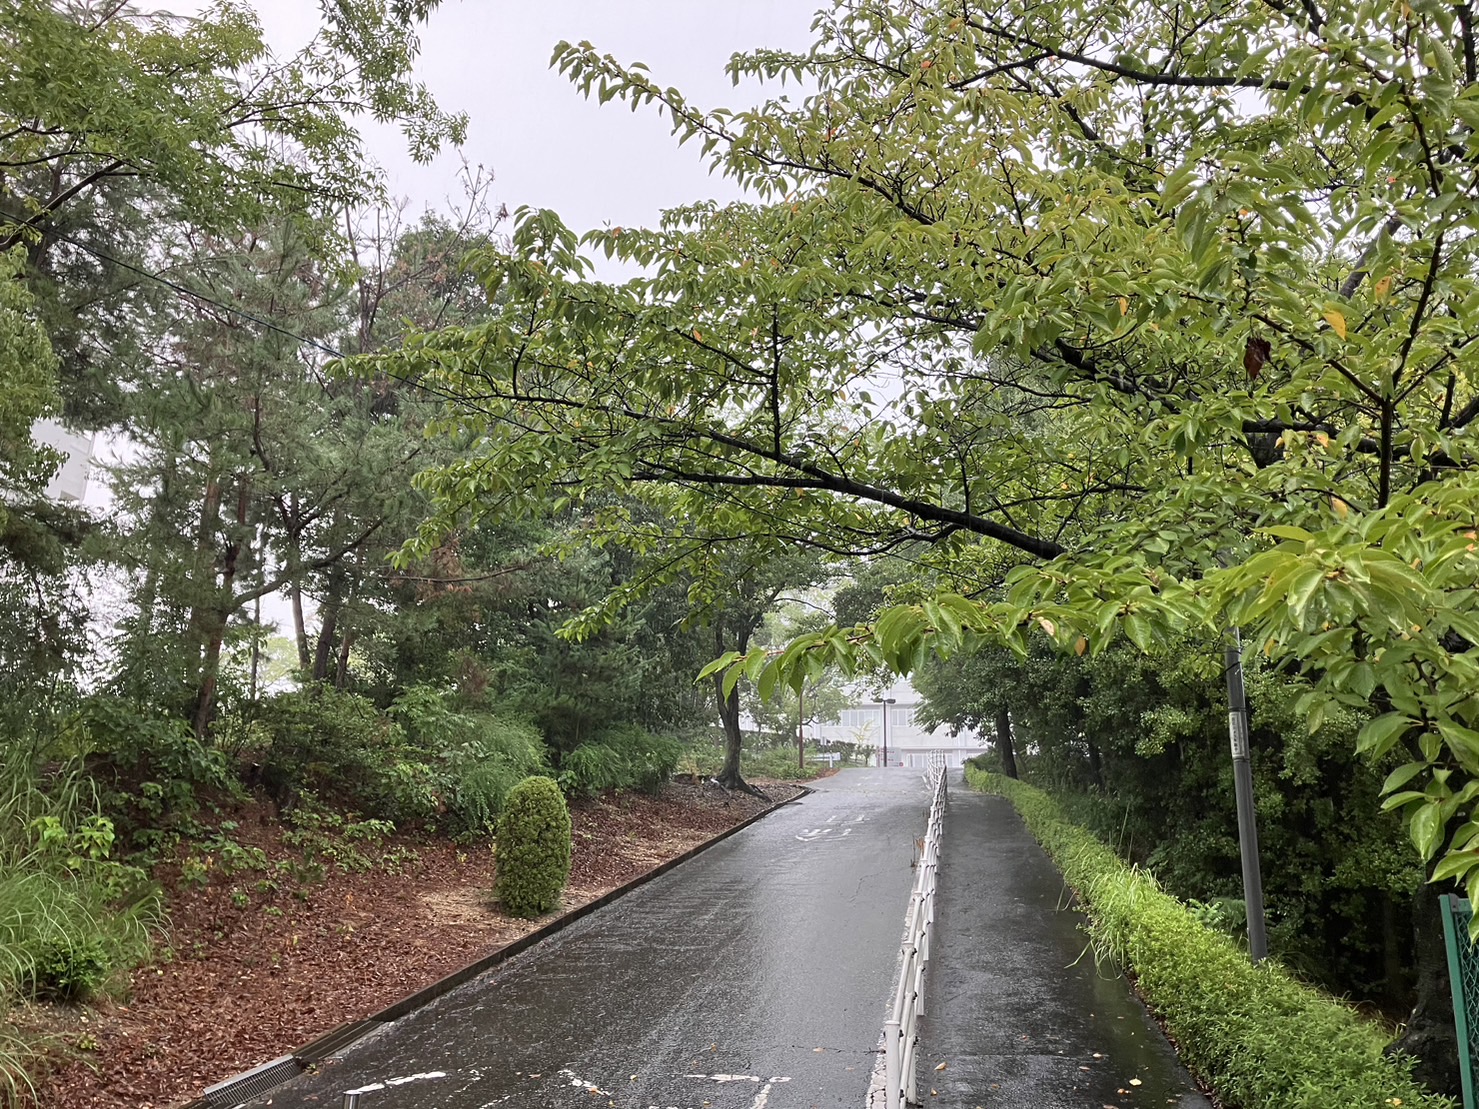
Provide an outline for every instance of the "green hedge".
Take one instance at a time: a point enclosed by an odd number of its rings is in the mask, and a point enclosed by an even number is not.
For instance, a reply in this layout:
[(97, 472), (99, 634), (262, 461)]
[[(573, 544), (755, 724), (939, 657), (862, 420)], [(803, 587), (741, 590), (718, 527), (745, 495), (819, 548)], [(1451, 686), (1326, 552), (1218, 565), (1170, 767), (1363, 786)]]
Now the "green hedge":
[(565, 799), (554, 779), (534, 775), (521, 781), (508, 794), (497, 822), (495, 894), (505, 911), (514, 916), (530, 919), (555, 909), (570, 874), (572, 851), (572, 825)]
[(1256, 967), (1232, 939), (1201, 924), (1184, 904), (1162, 891), (1152, 876), (1123, 862), (1108, 846), (1066, 819), (1054, 798), (1033, 787), (968, 765), (965, 776), (970, 786), (1008, 798), (1082, 898), (1096, 947), (1135, 972), (1142, 995), (1176, 1040), (1181, 1059), (1211, 1085), (1228, 1109), (1329, 1109), (1392, 1105), (1438, 1109), (1456, 1104), (1426, 1091), (1409, 1076), (1410, 1067), (1381, 1054), (1388, 1041), (1380, 1028), (1337, 1001), (1298, 982), (1271, 959)]

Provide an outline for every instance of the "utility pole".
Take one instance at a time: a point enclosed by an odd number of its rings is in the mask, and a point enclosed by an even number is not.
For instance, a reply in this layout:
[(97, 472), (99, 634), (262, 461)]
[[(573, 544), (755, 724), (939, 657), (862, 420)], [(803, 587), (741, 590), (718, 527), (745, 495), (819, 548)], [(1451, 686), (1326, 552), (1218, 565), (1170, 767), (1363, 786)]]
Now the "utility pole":
[(804, 760), (804, 683), (802, 689), (798, 691), (798, 770), (805, 771)]
[(892, 698), (882, 698), (881, 704), (883, 716), (882, 739), (882, 752), (881, 767), (888, 767), (888, 750), (887, 746), (888, 732), (888, 720), (890, 707), (895, 703), (896, 699)]
[(1229, 704), (1229, 729), (1232, 753), (1240, 851), (1250, 953), (1255, 964), (1267, 956), (1266, 924), (1251, 770), (1248, 713), (1243, 679), (1242, 652), (1239, 628), (1233, 628), (1225, 648), (1225, 665)]

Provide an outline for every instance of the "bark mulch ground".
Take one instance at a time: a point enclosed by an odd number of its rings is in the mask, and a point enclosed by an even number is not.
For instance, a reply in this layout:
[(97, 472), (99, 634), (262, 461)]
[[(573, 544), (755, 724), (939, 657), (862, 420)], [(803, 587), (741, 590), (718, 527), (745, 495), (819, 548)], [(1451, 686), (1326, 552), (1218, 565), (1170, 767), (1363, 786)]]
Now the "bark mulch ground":
[[(190, 1101), (205, 1087), (303, 1045), (343, 1023), (373, 1013), (541, 925), (504, 916), (491, 903), (494, 858), (487, 842), (459, 845), (443, 840), (396, 835), (363, 848), (371, 869), (345, 871), (328, 858), (324, 877), (259, 889), (263, 871), (222, 874), (214, 857), (206, 877), (182, 882), (179, 867), (160, 868), (169, 906), (169, 927), (159, 944), (157, 961), (135, 970), (121, 1000), (87, 1009), (32, 1011), (25, 1019), (50, 1029), (62, 1055), (39, 1092), (39, 1104), (50, 1109), (161, 1109)], [(574, 852), (571, 880), (562, 909), (574, 908), (715, 836), (766, 807), (767, 801), (706, 786), (672, 782), (659, 797), (624, 793), (572, 805)], [(263, 813), (244, 812), (231, 834), (236, 843), (262, 848), (271, 863), (302, 854), (282, 841), (282, 827)], [(779, 783), (766, 789), (776, 801), (796, 795), (796, 787)]]

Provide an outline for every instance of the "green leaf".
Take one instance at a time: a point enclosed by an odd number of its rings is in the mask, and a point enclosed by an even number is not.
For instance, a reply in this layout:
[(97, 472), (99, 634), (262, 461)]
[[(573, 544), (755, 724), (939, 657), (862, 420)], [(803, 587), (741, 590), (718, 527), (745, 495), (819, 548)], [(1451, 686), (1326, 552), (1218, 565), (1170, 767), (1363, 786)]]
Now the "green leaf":
[(1379, 792), (1383, 795), (1389, 794), (1407, 783), (1414, 777), (1428, 769), (1428, 764), (1420, 762), (1409, 762), (1395, 769), (1387, 776)]
[(1415, 809), (1409, 819), (1408, 830), (1411, 840), (1425, 861), (1433, 859), (1442, 841), (1444, 825), (1440, 804), (1430, 802)]
[(1291, 525), (1275, 525), (1259, 529), (1264, 533), (1282, 539), (1303, 542), (1308, 542), (1314, 538), (1313, 534), (1303, 528)]
[(1358, 733), (1356, 747), (1358, 752), (1378, 757), (1385, 753), (1404, 735), (1418, 723), (1401, 713), (1387, 713), (1368, 721)]
[(1438, 861), (1427, 881), (1434, 883), (1452, 879), (1461, 879), (1479, 864), (1479, 852), (1451, 852)]

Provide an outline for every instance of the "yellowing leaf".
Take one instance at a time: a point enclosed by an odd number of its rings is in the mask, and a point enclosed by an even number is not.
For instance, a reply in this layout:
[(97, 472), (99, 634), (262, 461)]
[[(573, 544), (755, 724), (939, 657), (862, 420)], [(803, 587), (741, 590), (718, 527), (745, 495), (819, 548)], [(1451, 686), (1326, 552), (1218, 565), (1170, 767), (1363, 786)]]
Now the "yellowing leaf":
[(1336, 308), (1326, 308), (1322, 314), (1324, 319), (1340, 339), (1344, 340), (1347, 335), (1347, 330), (1345, 316)]
[(1086, 651), (1088, 647), (1088, 641), (1086, 637), (1080, 636), (1076, 641), (1074, 649), (1076, 655), (1082, 656)]
[(1126, 297), (1121, 296), (1118, 300), (1119, 307), (1121, 316), (1127, 315), (1128, 311), (1129, 303)]
[(1387, 296), (1390, 291), (1392, 284), (1392, 276), (1388, 274), (1377, 281), (1374, 286), (1374, 293), (1379, 298), (1383, 298)]
[(1039, 617), (1038, 620), (1039, 623), (1049, 636), (1056, 636), (1056, 625), (1052, 620), (1046, 617)]

